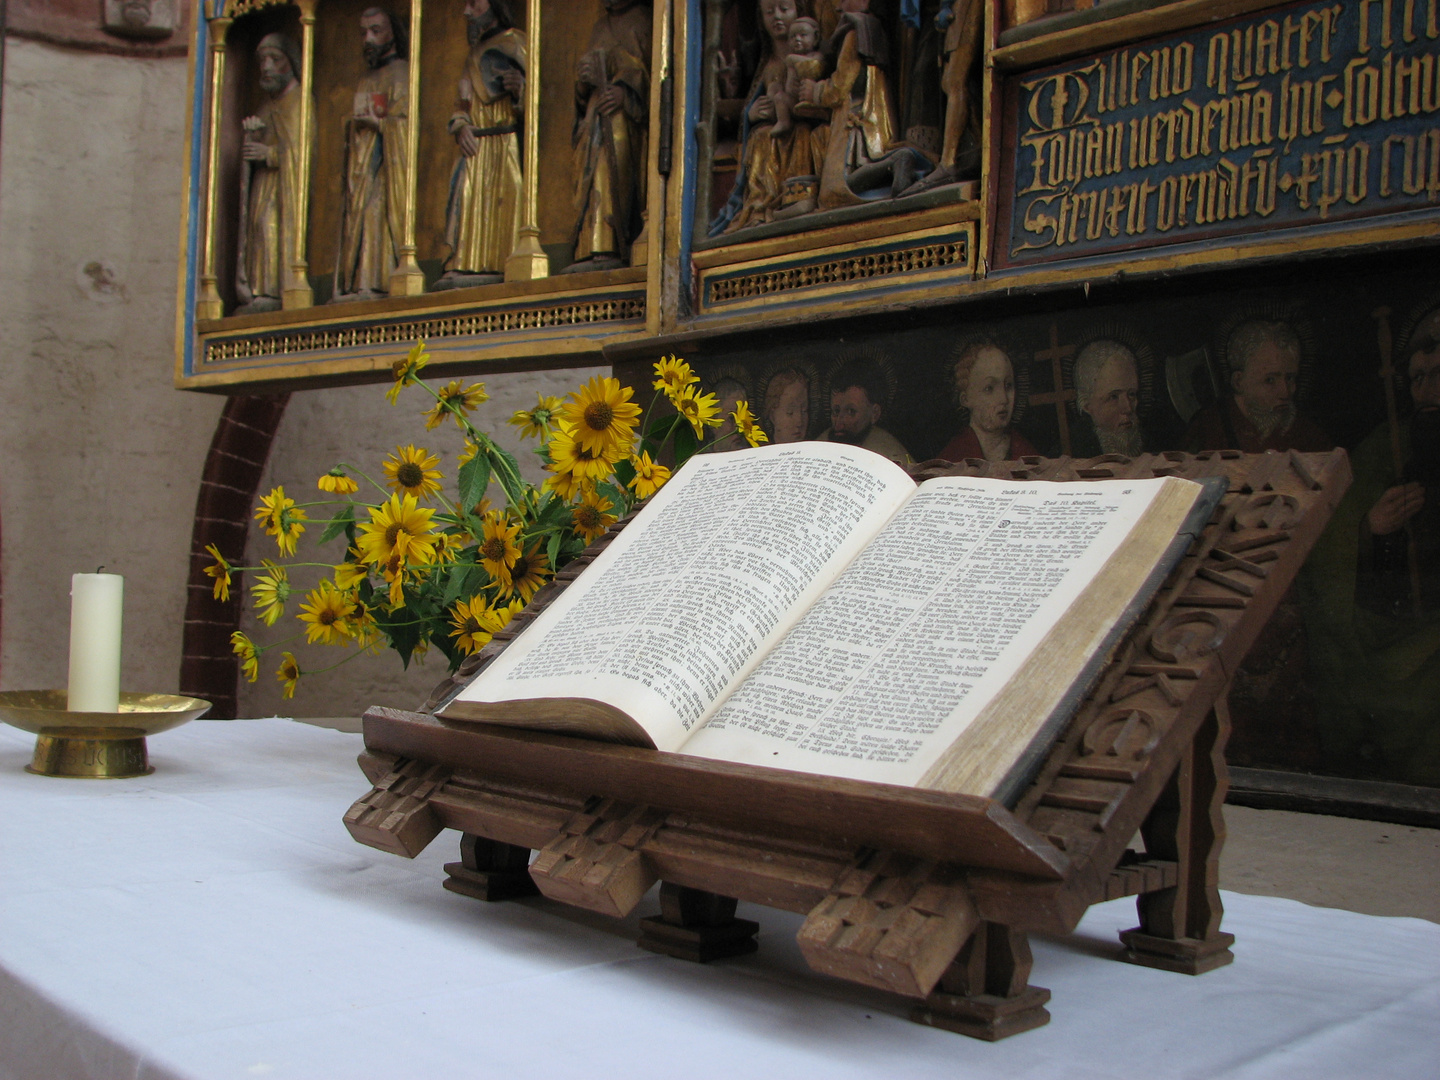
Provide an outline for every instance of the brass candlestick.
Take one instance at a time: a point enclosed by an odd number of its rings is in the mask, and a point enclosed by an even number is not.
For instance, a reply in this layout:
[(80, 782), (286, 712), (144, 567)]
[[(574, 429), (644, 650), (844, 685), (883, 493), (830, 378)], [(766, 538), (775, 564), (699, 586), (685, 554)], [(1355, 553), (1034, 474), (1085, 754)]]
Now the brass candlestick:
[(26, 770), (40, 775), (80, 778), (124, 778), (146, 775), (154, 771), (148, 762), (145, 737), (168, 730), (203, 715), (212, 703), (191, 697), (161, 694), (121, 693), (118, 712), (69, 712), (67, 690), (0, 691), (0, 720), (37, 736), (34, 757)]

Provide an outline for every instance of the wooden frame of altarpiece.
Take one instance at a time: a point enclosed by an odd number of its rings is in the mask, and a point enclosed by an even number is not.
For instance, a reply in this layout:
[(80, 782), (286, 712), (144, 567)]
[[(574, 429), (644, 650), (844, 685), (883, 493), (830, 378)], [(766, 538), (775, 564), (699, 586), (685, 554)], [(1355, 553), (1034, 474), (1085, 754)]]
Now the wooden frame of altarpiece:
[[(324, 111), (340, 80), (335, 23), (358, 14), (357, 0), (198, 0), (191, 64), (191, 121), (177, 323), (176, 385), (211, 391), (379, 380), (417, 337), (429, 340), (436, 374), (601, 362), (641, 350), (658, 356), (700, 338), (936, 305), (973, 319), (986, 297), (1277, 261), (1440, 244), (1440, 14), (1435, 0), (1380, 5), (1369, 0), (1142, 0), (1023, 23), (1018, 0), (984, 0), (980, 5), (979, 177), (908, 197), (825, 210), (713, 237), (706, 235), (715, 182), (716, 65), (725, 0), (664, 0), (654, 3), (645, 224), (625, 268), (552, 276), (564, 230), (543, 220), (566, 195), (574, 61), (592, 0), (526, 0), (532, 66), (541, 74), (526, 85), (526, 224), (501, 284), (425, 293), (435, 212), (425, 193), (449, 175), (434, 132), (443, 134), (452, 72), (426, 51), (451, 38), (459, 0), (412, 0), (412, 87), (420, 104), (407, 156), (429, 186), (410, 201), (388, 298), (314, 307), (323, 249), (331, 186), (314, 178), (335, 118)], [(224, 285), (228, 219), (244, 90), (241, 27), (290, 24), (303, 42), (305, 101), (321, 114), (315, 154), (305, 153), (309, 238), (288, 254), (282, 311), (235, 317)]]
[[(436, 718), (432, 711), (486, 664), (624, 527), (613, 527), (415, 713), (375, 707), (365, 714), (361, 767), (374, 787), (344, 815), (349, 832), (363, 844), (412, 858), (446, 827), (462, 831), (461, 860), (447, 865), (446, 888), (489, 901), (534, 893), (616, 917), (627, 914), (658, 879), (662, 914), (642, 921), (641, 947), (698, 962), (753, 951), (757, 923), (734, 918), (736, 899), (808, 914), (798, 944), (817, 971), (908, 996), (915, 1020), (993, 1041), (1046, 1023), (1048, 991), (1030, 985), (1029, 932), (1069, 933), (1092, 903), (1132, 895), (1138, 898), (1139, 926), (1122, 934), (1122, 960), (1198, 975), (1232, 960), (1218, 891), (1229, 679), (1291, 581), (1350, 480), (1348, 458), (1340, 449), (1327, 453), (1165, 455), (919, 465), (915, 476), (972, 475), (1065, 482), (1164, 475), (1228, 477), (1229, 488), (1207, 527), (1120, 646), (1013, 806), (982, 798), (821, 777)], [(1127, 850), (1138, 829), (1145, 852)]]

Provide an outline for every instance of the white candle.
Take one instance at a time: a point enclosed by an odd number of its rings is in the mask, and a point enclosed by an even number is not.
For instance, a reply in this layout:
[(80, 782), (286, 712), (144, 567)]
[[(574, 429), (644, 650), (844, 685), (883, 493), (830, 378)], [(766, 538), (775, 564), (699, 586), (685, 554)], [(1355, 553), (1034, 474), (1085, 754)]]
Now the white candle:
[(123, 577), (119, 575), (96, 573), (72, 575), (68, 700), (68, 710), (74, 712), (117, 712), (119, 706), (123, 588)]

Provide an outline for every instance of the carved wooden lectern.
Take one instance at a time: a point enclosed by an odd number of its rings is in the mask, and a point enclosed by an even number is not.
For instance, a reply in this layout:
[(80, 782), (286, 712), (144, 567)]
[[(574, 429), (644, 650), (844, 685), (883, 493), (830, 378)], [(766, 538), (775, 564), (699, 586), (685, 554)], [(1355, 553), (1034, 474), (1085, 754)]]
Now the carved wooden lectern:
[[(1209, 524), (1119, 648), (1013, 808), (985, 798), (801, 774), (468, 722), (440, 721), (430, 711), (495, 656), (614, 536), (602, 537), (502, 632), (439, 687), (420, 713), (374, 708), (365, 713), (362, 768), (374, 787), (344, 815), (349, 832), (362, 843), (412, 858), (446, 827), (462, 831), (461, 861), (447, 865), (447, 888), (488, 901), (534, 893), (613, 916), (625, 916), (658, 879), (662, 915), (642, 921), (641, 947), (699, 962), (754, 951), (757, 923), (734, 918), (737, 898), (807, 914), (798, 943), (814, 969), (917, 999), (912, 1019), (991, 1041), (1045, 1024), (1049, 991), (1030, 985), (1029, 931), (1070, 933), (1091, 903), (1134, 895), (1140, 925), (1121, 934), (1125, 961), (1196, 975), (1230, 962), (1233, 936), (1222, 931), (1218, 879), (1229, 723), (1224, 699), (1230, 676), (1286, 590), (1350, 480), (1348, 459), (1338, 450), (1325, 454), (1221, 453), (925, 464), (912, 470), (918, 479), (952, 474), (1063, 482), (1167, 475), (1228, 477), (1229, 489)], [(1144, 853), (1127, 849), (1138, 829)]]

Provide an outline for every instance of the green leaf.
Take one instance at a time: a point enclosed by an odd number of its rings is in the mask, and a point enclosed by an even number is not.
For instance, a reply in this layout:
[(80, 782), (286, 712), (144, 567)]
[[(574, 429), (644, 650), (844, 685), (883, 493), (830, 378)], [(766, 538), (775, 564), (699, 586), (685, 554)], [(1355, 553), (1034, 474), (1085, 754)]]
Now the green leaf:
[(458, 563), (452, 566), (448, 574), (446, 586), (443, 594), (441, 606), (448, 610), (462, 595), (465, 583), (474, 567)]
[(505, 493), (509, 504), (518, 505), (523, 502), (526, 485), (521, 477), (518, 463), (514, 456), (487, 438), (482, 448), (488, 456), (492, 470)]
[(339, 511), (321, 535), (319, 543), (323, 544), (328, 542), (343, 532), (349, 534), (355, 523), (353, 504), (349, 504)]
[(613, 485), (607, 482), (601, 482), (596, 485), (596, 491), (603, 499), (608, 499), (617, 510), (622, 510), (625, 506), (625, 495)]
[(698, 450), (698, 441), (690, 424), (687, 422), (676, 427), (674, 440), (675, 456), (675, 469), (676, 471)]
[(547, 548), (547, 557), (552, 571), (558, 570), (559, 566), (557, 561), (559, 554), (562, 538), (561, 532), (556, 532), (551, 534)]
[(482, 452), (478, 452), (471, 460), (461, 467), (458, 475), (459, 495), (459, 506), (464, 514), (470, 515), (475, 507), (482, 499), (490, 481), (491, 467), (487, 456)]

